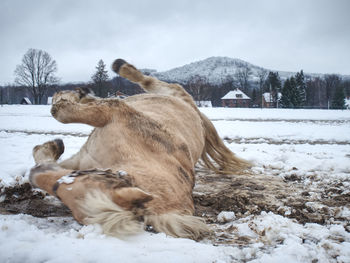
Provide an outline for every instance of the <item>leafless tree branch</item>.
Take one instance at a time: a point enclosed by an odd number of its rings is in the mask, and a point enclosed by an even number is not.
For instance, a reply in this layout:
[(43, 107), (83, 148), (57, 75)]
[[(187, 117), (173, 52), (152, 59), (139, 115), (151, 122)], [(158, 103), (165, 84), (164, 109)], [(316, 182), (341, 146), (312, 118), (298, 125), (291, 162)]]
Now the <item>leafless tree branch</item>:
[(42, 98), (46, 93), (49, 85), (55, 84), (58, 80), (55, 76), (57, 69), (57, 64), (48, 53), (42, 50), (33, 49), (29, 49), (25, 54), (22, 59), (22, 63), (16, 67), (15, 72), (15, 83), (23, 86), (27, 87), (33, 96), (35, 104), (40, 104)]

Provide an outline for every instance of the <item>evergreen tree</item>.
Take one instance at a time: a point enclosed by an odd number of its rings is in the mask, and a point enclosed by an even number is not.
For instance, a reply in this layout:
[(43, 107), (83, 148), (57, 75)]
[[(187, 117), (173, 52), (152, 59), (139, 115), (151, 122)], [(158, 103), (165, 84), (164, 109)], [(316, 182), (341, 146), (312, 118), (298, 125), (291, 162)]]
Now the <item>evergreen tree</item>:
[(332, 105), (331, 105), (333, 109), (345, 109), (345, 95), (343, 87), (340, 85), (338, 85), (335, 90), (334, 95), (332, 101)]
[(281, 104), (283, 108), (298, 108), (301, 106), (300, 103), (300, 91), (298, 87), (297, 81), (295, 77), (291, 77), (285, 81), (283, 86), (282, 93)]
[(274, 104), (277, 105), (278, 95), (278, 94), (281, 90), (281, 80), (280, 80), (278, 72), (269, 72), (268, 78), (266, 83), (268, 86), (267, 85), (268, 90), (271, 94), (272, 98)]
[(103, 61), (102, 59), (100, 60), (99, 61), (97, 67), (96, 65), (96, 70), (95, 74), (91, 77), (94, 84), (93, 87), (93, 89), (96, 95), (100, 97), (105, 97), (109, 94), (108, 93), (107, 87), (105, 90), (104, 87), (109, 78), (107, 73), (106, 66)]
[(284, 108), (290, 108), (292, 107), (291, 100), (291, 93), (290, 95), (291, 88), (290, 83), (290, 79), (286, 79), (286, 81), (284, 83), (283, 88), (281, 94), (282, 92), (281, 102), (281, 106)]
[(303, 70), (302, 69), (299, 73), (298, 71), (295, 77), (297, 92), (296, 96), (297, 96), (296, 100), (296, 104), (295, 107), (300, 107), (305, 106), (306, 98), (306, 87), (305, 78), (303, 72)]
[(295, 77), (291, 77), (290, 80), (290, 93), (289, 91), (290, 98), (291, 108), (298, 108), (300, 105), (300, 96), (297, 84)]
[(286, 79), (286, 80), (283, 85), (282, 91), (281, 104), (282, 108), (289, 108), (291, 107), (290, 96), (290, 84), (289, 79)]

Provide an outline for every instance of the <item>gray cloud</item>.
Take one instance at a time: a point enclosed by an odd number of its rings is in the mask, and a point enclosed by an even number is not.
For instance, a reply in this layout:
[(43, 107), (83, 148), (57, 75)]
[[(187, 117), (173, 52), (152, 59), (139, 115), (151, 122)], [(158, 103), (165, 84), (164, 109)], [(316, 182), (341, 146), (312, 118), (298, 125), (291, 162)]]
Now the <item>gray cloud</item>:
[(155, 68), (159, 70), (164, 70), (210, 56), (225, 56), (241, 58), (257, 65), (272, 69), (295, 71), (303, 69), (307, 72), (350, 74), (350, 20), (347, 13), (350, 8), (350, 2), (346, 0), (329, 1), (321, 0), (297, 1), (259, 0), (237, 1), (148, 1), (136, 0), (122, 1), (82, 1), (48, 0), (36, 1), (2, 0), (0, 4), (0, 55), (1, 59), (0, 84), (13, 82), (13, 71), (28, 48), (42, 49), (50, 53), (58, 63), (58, 76), (64, 81), (88, 81), (98, 60), (102, 58), (108, 65), (118, 56), (129, 60), (139, 67)]

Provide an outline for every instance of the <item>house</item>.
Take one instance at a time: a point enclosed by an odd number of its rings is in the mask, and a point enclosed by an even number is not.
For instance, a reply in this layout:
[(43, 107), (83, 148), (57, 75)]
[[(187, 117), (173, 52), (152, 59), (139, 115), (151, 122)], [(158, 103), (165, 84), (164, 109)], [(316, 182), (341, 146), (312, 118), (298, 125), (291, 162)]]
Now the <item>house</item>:
[(20, 103), (20, 104), (27, 105), (32, 105), (32, 103), (28, 97), (23, 97)]
[[(272, 94), (268, 92), (264, 92), (266, 93), (263, 93), (262, 98), (262, 107), (267, 108), (273, 108), (278, 107), (278, 103), (277, 106), (275, 102), (273, 102)], [(278, 96), (278, 101), (280, 101), (282, 97), (282, 95), (279, 91)]]
[(234, 89), (236, 90), (230, 91), (225, 95), (225, 96), (221, 98), (223, 107), (249, 107), (251, 103), (251, 98), (249, 97), (239, 89)]
[(106, 97), (110, 98), (114, 98), (123, 99), (129, 96), (119, 91), (114, 92), (116, 93), (108, 94), (108, 96)]
[(52, 103), (52, 97), (48, 97), (47, 100), (47, 105), (51, 105)]

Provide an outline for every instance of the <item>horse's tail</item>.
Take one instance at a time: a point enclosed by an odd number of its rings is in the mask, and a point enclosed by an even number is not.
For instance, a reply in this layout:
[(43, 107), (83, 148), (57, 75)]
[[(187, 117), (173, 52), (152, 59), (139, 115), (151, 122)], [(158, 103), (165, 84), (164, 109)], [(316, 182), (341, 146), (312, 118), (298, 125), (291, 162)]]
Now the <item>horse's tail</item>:
[(174, 213), (168, 213), (164, 214), (156, 215), (157, 214), (145, 216), (145, 224), (153, 227), (155, 231), (159, 232), (163, 232), (168, 235), (175, 237), (185, 238), (189, 238), (194, 240), (198, 240), (202, 238), (210, 233), (210, 231), (203, 218), (198, 217), (190, 215), (186, 215)]
[(232, 152), (227, 148), (222, 140), (219, 136), (214, 126), (210, 120), (202, 113), (200, 113), (202, 119), (203, 125), (205, 132), (205, 145), (201, 157), (201, 159), (206, 167), (215, 172), (223, 174), (230, 174), (240, 172), (250, 167), (251, 165), (249, 162), (238, 157)]

